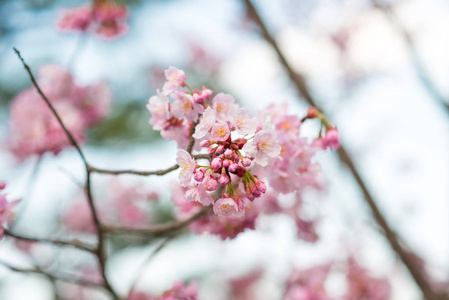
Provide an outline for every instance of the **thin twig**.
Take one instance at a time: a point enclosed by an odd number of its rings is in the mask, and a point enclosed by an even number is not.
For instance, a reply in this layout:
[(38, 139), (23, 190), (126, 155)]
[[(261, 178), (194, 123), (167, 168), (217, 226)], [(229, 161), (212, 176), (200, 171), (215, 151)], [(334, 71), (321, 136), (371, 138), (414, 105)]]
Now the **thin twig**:
[[(354, 177), (360, 188), (376, 222), (381, 228), (390, 245), (400, 258), (409, 271), (417, 285), (418, 285), (426, 299), (444, 299), (433, 290), (421, 271), (414, 263), (410, 257), (400, 244), (396, 233), (391, 228), (377, 206), (374, 199), (360, 175), (351, 158), (343, 146), (341, 146), (338, 153), (340, 159), (349, 169)], [(243, 0), (250, 15), (259, 27), (264, 38), (275, 50), (282, 65), (288, 74), (295, 86), (300, 96), (304, 98), (311, 106), (317, 107), (318, 110), (323, 111), (319, 106), (309, 91), (303, 76), (293, 71), (274, 39), (269, 32), (263, 21), (255, 8), (252, 4), (250, 0)]]
[(69, 140), (76, 149), (84, 163), (86, 172), (86, 182), (85, 187), (88, 203), (91, 210), (96, 228), (98, 240), (98, 245), (95, 251), (100, 267), (105, 284), (106, 289), (110, 292), (114, 299), (119, 299), (118, 295), (117, 295), (107, 279), (105, 267), (106, 258), (105, 257), (104, 236), (99, 219), (97, 211), (95, 207), (91, 189), (91, 172), (90, 167), (79, 145), (65, 125), (54, 107), (42, 91), (37, 82), (29, 66), (25, 62), (20, 53), (16, 48), (13, 48), (28, 73), (31, 80), (34, 86), (37, 90), (39, 94), (47, 104), (63, 129)]
[(40, 274), (45, 276), (51, 280), (55, 280), (84, 286), (105, 288), (106, 287), (102, 284), (84, 280), (80, 278), (71, 277), (63, 275), (54, 275), (39, 269), (40, 270), (34, 269), (26, 269), (20, 268), (13, 266), (6, 262), (0, 260), (0, 264), (4, 266), (13, 271), (23, 273), (29, 273)]
[(205, 207), (200, 211), (185, 220), (172, 222), (164, 224), (160, 224), (145, 228), (125, 227), (107, 226), (103, 226), (103, 230), (110, 234), (128, 234), (150, 236), (161, 236), (170, 233), (174, 232), (183, 228), (188, 225), (195, 220), (211, 212), (210, 207)]
[(51, 244), (55, 245), (62, 246), (74, 247), (84, 251), (89, 251), (87, 252), (95, 253), (95, 247), (89, 245), (77, 240), (70, 241), (66, 241), (54, 239), (45, 238), (41, 238), (25, 236), (14, 233), (6, 229), (4, 229), (4, 234), (11, 237), (16, 239), (21, 240), (32, 242), (43, 243)]
[(31, 80), (33, 85), (37, 90), (39, 94), (47, 104), (55, 117), (56, 117), (58, 122), (61, 126), (69, 139), (70, 143), (75, 147), (85, 164), (87, 164), (87, 162), (83, 153), (79, 145), (73, 136), (68, 129), (67, 129), (59, 115), (56, 111), (54, 107), (49, 100), (42, 91), (37, 82), (30, 68), (25, 62), (20, 53), (16, 48), (13, 48), (15, 52), (21, 61), (29, 76)]
[[(125, 174), (130, 174), (142, 176), (148, 176), (152, 175), (161, 176), (173, 171), (179, 168), (179, 164), (178, 166), (177, 164), (165, 169), (154, 171), (141, 171), (129, 169), (127, 170), (114, 170), (97, 168), (89, 165), (89, 169), (90, 171), (95, 173), (110, 174), (114, 175)], [(209, 159), (212, 157), (208, 154), (199, 154), (191, 156), (196, 159)]]

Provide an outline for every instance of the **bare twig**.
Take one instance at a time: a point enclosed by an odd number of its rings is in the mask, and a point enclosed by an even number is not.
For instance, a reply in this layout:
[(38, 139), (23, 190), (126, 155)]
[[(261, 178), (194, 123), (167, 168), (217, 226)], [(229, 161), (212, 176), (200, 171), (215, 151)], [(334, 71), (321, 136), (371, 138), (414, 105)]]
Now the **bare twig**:
[[(129, 169), (127, 170), (114, 170), (97, 168), (89, 165), (89, 169), (91, 172), (98, 173), (115, 175), (124, 174), (130, 174), (142, 176), (148, 176), (152, 175), (161, 176), (171, 172), (179, 168), (177, 164), (165, 169), (154, 171), (141, 171)], [(212, 157), (208, 154), (196, 154), (198, 155), (193, 155), (193, 158), (198, 159), (209, 159)]]
[(73, 136), (63, 123), (60, 117), (56, 111), (54, 107), (49, 100), (42, 91), (39, 86), (30, 68), (25, 62), (20, 53), (16, 48), (13, 48), (15, 52), (21, 61), (29, 76), (31, 80), (33, 85), (37, 90), (39, 94), (47, 104), (55, 117), (56, 117), (59, 124), (60, 124), (68, 138), (71, 144), (75, 147), (79, 154), (85, 164), (87, 164), (87, 162), (83, 153), (79, 145)]
[(84, 251), (89, 251), (87, 252), (95, 253), (95, 247), (89, 245), (77, 240), (70, 241), (66, 241), (54, 239), (44, 238), (30, 237), (21, 235), (14, 233), (6, 229), (4, 229), (4, 234), (13, 238), (17, 239), (31, 242), (44, 243), (62, 246), (74, 247)]
[(39, 269), (26, 269), (20, 268), (10, 265), (10, 264), (3, 261), (0, 261), (0, 265), (2, 265), (13, 271), (23, 273), (29, 273), (40, 274), (52, 280), (60, 281), (73, 284), (91, 287), (101, 288), (105, 288), (106, 287), (102, 284), (84, 280), (80, 278), (71, 277), (64, 275), (54, 275)]
[[(424, 275), (415, 264), (399, 242), (397, 235), (391, 228), (377, 206), (372, 196), (349, 155), (342, 145), (338, 152), (340, 160), (348, 167), (359, 186), (370, 209), (375, 220), (382, 230), (390, 245), (400, 258), (409, 271), (417, 285), (418, 285), (426, 299), (447, 299), (433, 291)], [(263, 21), (255, 8), (252, 4), (250, 0), (243, 0), (250, 15), (259, 27), (264, 38), (275, 50), (282, 65), (288, 74), (295, 86), (300, 96), (304, 98), (310, 105), (318, 108), (318, 110), (323, 111), (319, 106), (309, 91), (303, 76), (293, 71), (274, 39), (269, 32)]]
[(42, 91), (37, 82), (29, 66), (25, 62), (20, 53), (15, 47), (14, 50), (28, 73), (31, 80), (34, 86), (37, 90), (39, 94), (47, 104), (53, 114), (57, 119), (59, 124), (61, 125), (70, 142), (76, 149), (84, 163), (86, 172), (86, 180), (85, 187), (88, 203), (91, 210), (96, 228), (98, 240), (98, 245), (94, 252), (96, 255), (100, 266), (106, 289), (108, 290), (114, 299), (119, 299), (119, 298), (110, 284), (107, 278), (105, 268), (105, 251), (104, 236), (96, 208), (95, 207), (91, 189), (91, 172), (90, 167), (79, 145), (65, 125), (54, 107)]
[(188, 225), (195, 220), (211, 212), (210, 207), (205, 207), (200, 211), (185, 220), (168, 223), (164, 224), (160, 224), (149, 227), (143, 228), (125, 227), (107, 226), (103, 226), (103, 230), (110, 234), (128, 234), (150, 236), (161, 236), (170, 233), (174, 232), (183, 228)]

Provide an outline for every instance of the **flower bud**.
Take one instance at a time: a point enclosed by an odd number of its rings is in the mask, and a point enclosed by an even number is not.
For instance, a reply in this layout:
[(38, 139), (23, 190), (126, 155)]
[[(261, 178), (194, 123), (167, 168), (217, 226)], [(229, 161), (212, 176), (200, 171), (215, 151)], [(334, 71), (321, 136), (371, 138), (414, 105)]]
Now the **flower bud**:
[(231, 158), (233, 155), (233, 151), (231, 149), (227, 149), (224, 153), (224, 156), (227, 158)]
[(210, 145), (210, 140), (203, 140), (202, 142), (201, 140), (200, 146), (203, 147), (209, 147)]
[(216, 152), (219, 154), (223, 153), (224, 149), (224, 146), (223, 145), (219, 145), (217, 148)]
[(206, 186), (206, 190), (209, 191), (214, 191), (218, 188), (218, 184), (216, 180), (212, 178), (211, 178), (207, 181)]
[(247, 158), (249, 157), (244, 157), (242, 160), (242, 165), (245, 167), (249, 167), (251, 164), (251, 159)]
[(229, 167), (229, 169), (228, 167), (229, 172), (235, 172), (238, 168), (238, 164), (234, 163), (232, 163)]
[(219, 170), (222, 166), (222, 161), (220, 157), (216, 157), (212, 160), (211, 165), (211, 166), (215, 171)]
[(224, 159), (222, 163), (223, 167), (228, 168), (229, 167), (231, 163), (228, 159)]
[(201, 182), (204, 178), (204, 172), (201, 170), (197, 170), (199, 171), (196, 171), (194, 175), (194, 179), (198, 182)]

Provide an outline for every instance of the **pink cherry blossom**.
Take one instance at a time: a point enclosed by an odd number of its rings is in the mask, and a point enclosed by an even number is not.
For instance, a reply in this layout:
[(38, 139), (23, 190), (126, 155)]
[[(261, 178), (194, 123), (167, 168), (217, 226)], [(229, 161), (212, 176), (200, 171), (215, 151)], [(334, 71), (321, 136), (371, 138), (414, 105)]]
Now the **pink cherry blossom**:
[(234, 104), (235, 100), (231, 95), (222, 93), (218, 93), (212, 100), (212, 106), (215, 111), (217, 115), (217, 120), (222, 122), (226, 122), (228, 119), (228, 112), (232, 105)]
[(168, 95), (177, 89), (183, 84), (185, 79), (185, 72), (174, 67), (170, 66), (165, 72), (165, 77), (167, 81), (164, 85), (163, 88), (163, 94)]
[(265, 129), (258, 132), (252, 140), (246, 143), (242, 150), (249, 156), (254, 158), (254, 162), (255, 162), (261, 166), (264, 167), (274, 162), (280, 154), (281, 148), (276, 139), (276, 134), (273, 130), (269, 129)]
[(196, 201), (200, 203), (205, 206), (207, 206), (213, 203), (213, 199), (211, 195), (207, 193), (205, 185), (201, 183), (194, 188), (187, 191), (185, 195), (186, 199), (186, 201)]
[(221, 216), (230, 216), (234, 214), (238, 213), (238, 207), (234, 200), (231, 198), (221, 198), (215, 202), (213, 209), (215, 214)]
[(255, 133), (259, 122), (256, 118), (251, 118), (251, 113), (248, 108), (240, 108), (234, 104), (229, 110), (228, 114), (231, 126), (236, 128), (238, 133), (242, 135), (253, 134)]
[(64, 12), (58, 21), (57, 26), (60, 29), (64, 31), (86, 31), (91, 24), (92, 20), (92, 12), (91, 7), (87, 6), (71, 9)]
[(187, 186), (190, 182), (196, 167), (196, 162), (187, 151), (181, 149), (177, 151), (177, 156), (176, 160), (181, 169), (179, 175), (179, 180), (182, 186)]
[(215, 141), (225, 141), (229, 138), (231, 133), (229, 127), (227, 123), (216, 123), (212, 126), (211, 133), (211, 139)]
[(327, 130), (322, 144), (323, 148), (329, 148), (333, 150), (335, 150), (339, 148), (340, 146), (339, 138), (339, 134), (336, 128), (332, 128), (328, 130)]
[(178, 118), (185, 116), (188, 121), (192, 121), (196, 122), (198, 118), (199, 114), (203, 113), (203, 106), (193, 101), (193, 97), (185, 92), (175, 92), (171, 95), (173, 99), (177, 100), (172, 104), (171, 109), (172, 114)]
[(206, 135), (215, 123), (216, 119), (216, 115), (214, 110), (210, 107), (209, 107), (207, 108), (206, 108), (198, 125), (196, 126), (194, 135), (192, 136), (196, 139), (199, 139), (205, 137)]
[(169, 109), (169, 101), (167, 97), (158, 90), (157, 91), (157, 95), (155, 95), (150, 98), (146, 107), (152, 116), (149, 123), (153, 125), (153, 130), (161, 130), (164, 124), (169, 118), (170, 114)]

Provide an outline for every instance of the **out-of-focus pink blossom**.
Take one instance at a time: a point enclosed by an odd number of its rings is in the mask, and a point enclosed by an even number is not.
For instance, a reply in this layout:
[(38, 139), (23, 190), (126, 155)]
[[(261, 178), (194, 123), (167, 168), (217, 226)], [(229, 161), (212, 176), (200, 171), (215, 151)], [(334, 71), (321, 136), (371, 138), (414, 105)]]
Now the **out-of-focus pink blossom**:
[(177, 89), (183, 84), (185, 79), (185, 72), (174, 67), (170, 66), (165, 72), (165, 77), (167, 81), (166, 82), (163, 87), (163, 94), (168, 95)]
[(163, 293), (161, 296), (157, 297), (151, 297), (147, 300), (197, 300), (198, 298), (198, 291), (197, 293), (198, 286), (197, 282), (194, 281), (190, 282), (187, 286), (182, 282), (178, 281), (174, 283), (173, 288)]
[(212, 106), (216, 113), (217, 119), (218, 121), (225, 122), (228, 120), (228, 112), (232, 105), (234, 104), (235, 100), (231, 95), (222, 93), (218, 93), (212, 100)]
[[(44, 93), (52, 103), (65, 125), (79, 144), (85, 141), (85, 132), (105, 118), (109, 110), (111, 99), (111, 94), (105, 82), (90, 86), (81, 87), (76, 84), (71, 74), (60, 67), (55, 65), (46, 65), (40, 69), (38, 81)], [(10, 118), (11, 136), (8, 144), (13, 153), (22, 160), (33, 154), (42, 155), (47, 151), (57, 154), (66, 147), (71, 145), (63, 129), (47, 105), (32, 86), (18, 94), (11, 104), (11, 114)]]
[(58, 28), (63, 31), (79, 31), (84, 32), (91, 31), (96, 32), (98, 36), (108, 39), (116, 38), (125, 34), (128, 30), (128, 26), (126, 21), (128, 16), (128, 11), (127, 7), (112, 0), (96, 0), (93, 4), (67, 10), (62, 13), (60, 18), (57, 23)]
[(333, 150), (335, 150), (339, 148), (340, 146), (339, 138), (339, 134), (336, 128), (332, 128), (328, 130), (327, 131), (323, 140), (323, 148), (329, 148)]

